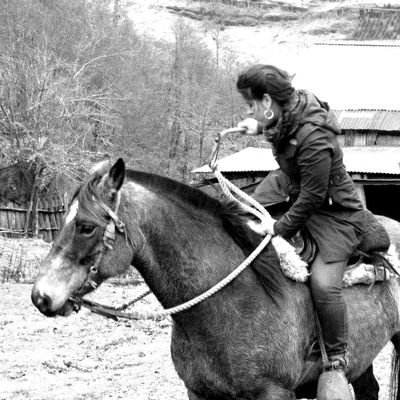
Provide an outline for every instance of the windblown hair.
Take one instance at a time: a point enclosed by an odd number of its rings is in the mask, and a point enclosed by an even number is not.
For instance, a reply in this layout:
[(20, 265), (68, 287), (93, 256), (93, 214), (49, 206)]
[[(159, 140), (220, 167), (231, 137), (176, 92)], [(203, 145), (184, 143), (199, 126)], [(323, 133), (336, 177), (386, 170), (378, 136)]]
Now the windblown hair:
[(285, 71), (271, 65), (266, 65), (258, 64), (248, 68), (248, 69), (239, 75), (237, 82), (237, 88), (246, 101), (257, 100), (261, 100), (266, 93), (281, 106), (281, 115), (279, 120), (275, 125), (264, 131), (267, 140), (273, 144), (275, 148), (279, 150), (284, 144), (288, 134), (296, 118), (289, 110), (290, 102), (296, 91), (291, 82), (292, 77)]
[(287, 72), (272, 65), (257, 64), (250, 67), (239, 75), (236, 84), (238, 90), (246, 100), (250, 100), (254, 99), (261, 100), (265, 94), (269, 95), (283, 107), (290, 99), (292, 94), (295, 90), (291, 83), (291, 77)]

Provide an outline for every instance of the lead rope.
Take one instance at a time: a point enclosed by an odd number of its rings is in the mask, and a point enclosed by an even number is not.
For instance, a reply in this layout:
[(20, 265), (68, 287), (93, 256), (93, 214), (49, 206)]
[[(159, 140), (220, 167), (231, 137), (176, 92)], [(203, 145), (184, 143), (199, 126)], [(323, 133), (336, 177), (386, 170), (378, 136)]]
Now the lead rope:
[[(245, 211), (255, 216), (260, 220), (259, 224), (249, 221), (249, 227), (259, 234), (263, 236), (263, 225), (270, 224), (272, 217), (264, 207), (253, 198), (244, 192), (223, 176), (221, 172), (218, 170), (217, 157), (222, 138), (228, 134), (240, 132), (243, 133), (246, 129), (237, 127), (224, 130), (216, 138), (211, 158), (209, 164), (210, 168), (216, 177), (224, 194), (231, 200), (237, 203)], [(308, 279), (309, 273), (307, 269), (307, 263), (302, 260), (295, 250), (293, 246), (289, 244), (286, 240), (279, 236), (272, 236), (271, 241), (278, 255), (283, 273), (289, 278), (300, 282), (304, 282)], [(232, 192), (236, 194), (241, 200), (233, 196)]]
[[(226, 277), (217, 284), (202, 294), (180, 305), (156, 313), (148, 312), (145, 313), (136, 311), (129, 313), (122, 311), (130, 306), (150, 293), (150, 289), (139, 296), (120, 307), (105, 306), (87, 299), (79, 298), (75, 298), (71, 299), (78, 307), (82, 306), (88, 308), (93, 312), (116, 320), (117, 318), (136, 319), (141, 319), (145, 320), (152, 319), (162, 319), (173, 314), (187, 310), (212, 296), (227, 285), (249, 266), (268, 244), (273, 236), (267, 234), (252, 253), (233, 271)], [(244, 198), (250, 203), (256, 203), (250, 197), (241, 191), (228, 181), (221, 180), (221, 186), (223, 185), (229, 198), (238, 201), (230, 194), (229, 187), (231, 187), (234, 192), (238, 191), (238, 194)], [(254, 204), (256, 210), (242, 203), (240, 203), (244, 209), (255, 215), (261, 220), (265, 217), (269, 216), (268, 212), (260, 205)], [(116, 213), (119, 205), (119, 197), (118, 199), (115, 212), (104, 204), (100, 204), (110, 216), (118, 228), (121, 224), (121, 229), (123, 229), (123, 224), (119, 219)], [(233, 128), (222, 132), (224, 134), (231, 132), (236, 132), (244, 129)], [(213, 151), (213, 158), (217, 156), (219, 145)], [(222, 176), (216, 168), (217, 173)]]
[[(215, 140), (215, 144), (209, 165), (219, 183), (224, 194), (231, 200), (237, 203), (246, 211), (254, 215), (260, 219), (262, 225), (264, 220), (265, 221), (272, 218), (266, 209), (253, 198), (238, 188), (225, 178), (218, 169), (217, 160), (217, 156), (222, 138), (227, 134), (237, 132), (243, 132), (243, 128), (232, 128), (221, 132)], [(322, 358), (322, 362), (324, 369), (329, 367), (330, 364), (327, 352), (320, 322), (315, 311), (315, 318), (317, 338), (320, 348)], [(274, 237), (272, 241), (282, 263), (291, 253), (288, 247), (284, 245), (285, 240), (279, 237)], [(232, 195), (232, 191), (240, 198), (253, 206), (252, 208)], [(303, 268), (305, 263), (300, 263), (299, 266)], [(289, 260), (290, 263), (293, 260)]]
[[(135, 312), (128, 313), (122, 311), (140, 299), (146, 296), (151, 291), (147, 291), (130, 302), (120, 307), (105, 306), (95, 302), (81, 298), (72, 300), (78, 305), (85, 307), (98, 314), (117, 320), (117, 318), (136, 319), (162, 319), (173, 314), (187, 310), (210, 297), (227, 285), (249, 266), (264, 249), (272, 239), (272, 235), (266, 235), (253, 252), (233, 271), (226, 277), (217, 284), (202, 294), (180, 305), (156, 313), (150, 312)], [(211, 159), (210, 166), (220, 183), (221, 187), (228, 198), (240, 204), (243, 209), (259, 218), (261, 222), (271, 217), (265, 208), (222, 176), (222, 174), (218, 171), (216, 161), (222, 137), (229, 133), (238, 132), (243, 132), (244, 128), (232, 128), (221, 132), (216, 140)], [(294, 248), (281, 238), (276, 236), (274, 239), (274, 245), (282, 262), (291, 263), (300, 260), (294, 250)], [(106, 206), (105, 209), (116, 223), (120, 222), (115, 212)], [(231, 191), (235, 193), (244, 200), (253, 205), (253, 208), (235, 198), (231, 193)], [(286, 258), (282, 260), (283, 253)], [(304, 262), (301, 267), (304, 267)]]
[[(83, 299), (79, 299), (79, 305), (88, 308), (93, 312), (116, 320), (118, 318), (147, 320), (152, 319), (162, 319), (173, 314), (187, 310), (210, 297), (228, 284), (238, 276), (247, 266), (251, 264), (267, 245), (272, 237), (268, 234), (262, 241), (246, 260), (245, 260), (233, 271), (216, 285), (211, 288), (202, 294), (180, 305), (156, 313), (150, 312), (137, 312), (135, 311), (130, 313), (122, 312), (121, 310), (126, 308), (138, 300), (135, 300), (119, 308), (115, 308), (110, 306), (105, 306), (89, 300)], [(140, 298), (141, 298), (148, 294), (146, 291)]]

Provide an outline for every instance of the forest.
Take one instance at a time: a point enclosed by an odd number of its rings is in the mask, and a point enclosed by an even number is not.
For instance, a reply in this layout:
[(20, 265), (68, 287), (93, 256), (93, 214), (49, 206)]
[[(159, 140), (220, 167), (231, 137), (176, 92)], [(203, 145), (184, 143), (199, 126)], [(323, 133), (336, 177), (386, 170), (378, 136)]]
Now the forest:
[[(113, 158), (123, 157), (130, 167), (166, 175), (182, 181), (190, 181), (190, 171), (207, 160), (216, 132), (235, 125), (242, 117), (242, 102), (235, 89), (235, 78), (241, 66), (229, 53), (221, 51), (223, 44), (218, 40), (220, 27), (216, 24), (207, 28), (215, 30), (215, 49), (210, 49), (193, 29), (180, 20), (174, 26), (174, 42), (151, 39), (134, 31), (134, 22), (128, 18), (116, 0), (4, 0), (0, 9), (0, 165), (1, 169), (20, 162), (28, 163), (34, 171), (38, 187), (44, 189), (51, 178), (60, 173), (72, 181), (80, 180), (87, 172), (90, 166), (107, 154)], [(232, 141), (227, 145), (233, 149), (242, 144)]]

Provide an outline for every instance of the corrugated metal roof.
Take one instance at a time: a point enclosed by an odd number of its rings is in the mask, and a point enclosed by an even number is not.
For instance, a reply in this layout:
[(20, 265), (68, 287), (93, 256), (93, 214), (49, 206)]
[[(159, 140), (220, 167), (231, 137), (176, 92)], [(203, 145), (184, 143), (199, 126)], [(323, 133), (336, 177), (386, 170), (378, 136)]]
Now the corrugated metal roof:
[(353, 42), (348, 45), (315, 45), (305, 50), (299, 55), (290, 72), (295, 74), (293, 83), (298, 89), (303, 88), (312, 91), (321, 99), (327, 101), (334, 110), (400, 110), (399, 94), (400, 90), (400, 47), (394, 46), (365, 45), (361, 46)]
[(334, 113), (342, 129), (367, 130), (392, 131), (400, 131), (400, 111), (387, 111), (365, 110), (333, 110)]
[[(400, 148), (396, 147), (343, 147), (344, 158), (344, 162), (348, 171), (354, 173), (392, 174), (390, 175), (400, 174)], [(273, 156), (271, 149), (249, 147), (239, 152), (223, 158), (218, 161), (218, 167), (221, 172), (252, 172), (269, 171), (279, 168)], [(209, 173), (212, 171), (207, 164), (192, 171), (192, 173)]]
[(344, 162), (348, 171), (356, 173), (393, 174), (400, 174), (400, 147), (343, 147), (344, 158)]
[[(273, 156), (272, 149), (248, 147), (238, 152), (220, 159), (218, 161), (218, 169), (222, 172), (237, 172), (260, 171), (270, 171), (278, 168), (278, 164)], [(205, 165), (192, 171), (192, 173), (207, 173), (212, 171), (208, 165)]]

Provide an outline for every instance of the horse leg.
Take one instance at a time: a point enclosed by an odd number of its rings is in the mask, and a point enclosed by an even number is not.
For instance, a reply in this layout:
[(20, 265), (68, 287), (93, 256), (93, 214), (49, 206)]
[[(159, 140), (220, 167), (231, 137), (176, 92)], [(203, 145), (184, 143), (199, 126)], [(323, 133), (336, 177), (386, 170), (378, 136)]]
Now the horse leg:
[(395, 353), (392, 354), (391, 368), (390, 383), (390, 387), (391, 389), (389, 395), (390, 400), (400, 400), (400, 393), (398, 388), (400, 379), (400, 332), (397, 332), (391, 339), (394, 347)]
[(371, 364), (363, 374), (354, 381), (352, 383), (355, 395), (357, 400), (378, 400), (379, 396), (378, 397), (379, 389), (379, 385), (373, 373), (373, 365)]

